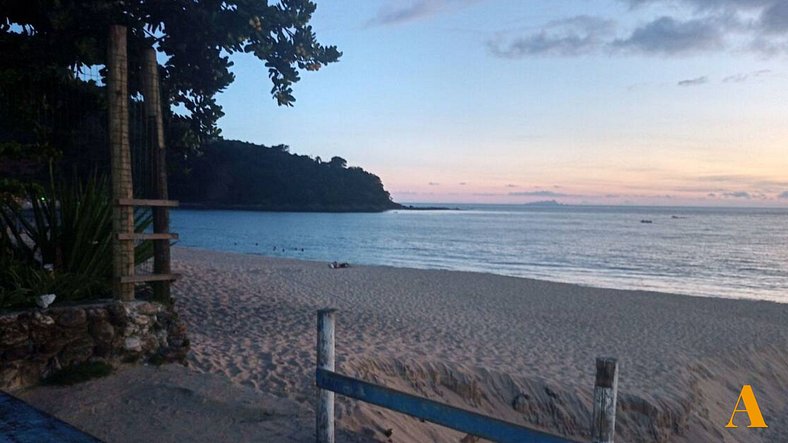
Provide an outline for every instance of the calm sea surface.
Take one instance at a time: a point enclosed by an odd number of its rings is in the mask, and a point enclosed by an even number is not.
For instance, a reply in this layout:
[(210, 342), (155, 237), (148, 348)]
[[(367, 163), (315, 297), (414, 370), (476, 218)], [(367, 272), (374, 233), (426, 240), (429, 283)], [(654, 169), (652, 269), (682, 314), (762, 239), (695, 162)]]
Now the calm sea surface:
[(611, 288), (651, 290), (705, 296), (761, 299), (788, 302), (788, 209), (738, 209), (570, 206), (548, 207), (481, 205), (460, 205), (461, 211), (395, 211), (373, 214), (279, 213), (235, 211), (207, 211), (175, 210), (172, 215), (173, 231), (180, 234), (179, 245), (277, 257), (423, 268), (477, 271)]

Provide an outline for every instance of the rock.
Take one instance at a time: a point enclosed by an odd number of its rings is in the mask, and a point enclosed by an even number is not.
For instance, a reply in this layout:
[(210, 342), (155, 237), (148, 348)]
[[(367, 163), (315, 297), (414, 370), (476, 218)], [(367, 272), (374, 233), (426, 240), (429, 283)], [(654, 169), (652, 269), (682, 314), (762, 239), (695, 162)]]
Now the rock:
[(14, 347), (28, 341), (29, 337), (29, 329), (26, 323), (18, 321), (15, 316), (1, 319), (0, 322), (0, 331), (3, 331), (0, 335), (0, 350), (7, 348)]
[(52, 293), (47, 294), (43, 294), (35, 297), (35, 302), (40, 308), (45, 309), (55, 301), (56, 295)]
[(50, 316), (37, 311), (33, 314), (33, 318), (32, 322), (33, 326), (43, 327), (55, 325), (55, 320)]
[(2, 355), (2, 361), (9, 361), (23, 360), (32, 353), (33, 347), (31, 343), (27, 343), (13, 348), (5, 349)]
[(150, 316), (154, 315), (159, 312), (160, 309), (159, 306), (152, 303), (145, 302), (141, 302), (135, 306), (134, 309), (137, 313), (144, 315)]
[(124, 349), (131, 352), (142, 352), (142, 342), (137, 336), (127, 337), (124, 343)]
[(64, 327), (69, 328), (74, 328), (85, 325), (87, 321), (87, 316), (86, 312), (82, 309), (73, 308), (69, 308), (64, 310), (57, 319), (57, 324)]
[(126, 310), (122, 303), (119, 302), (109, 305), (107, 309), (109, 314), (111, 324), (121, 328), (125, 327), (128, 322), (128, 315)]
[(0, 315), (0, 389), (13, 389), (29, 386), (59, 368), (98, 358), (111, 362), (122, 361), (136, 361), (157, 355), (169, 362), (184, 362), (189, 349), (189, 342), (186, 328), (172, 308), (151, 302), (119, 302), (107, 300), (88, 305), (53, 308), (47, 311), (33, 309), (10, 314)]
[(11, 390), (16, 388), (20, 386), (18, 381), (19, 377), (19, 369), (17, 365), (11, 364), (0, 364), (0, 389), (4, 389)]
[(153, 336), (149, 335), (142, 340), (142, 352), (147, 355), (155, 353), (159, 347), (159, 343), (157, 339)]
[(113, 350), (111, 343), (96, 342), (93, 351), (94, 357), (104, 359), (110, 358)]
[(40, 343), (36, 348), (35, 352), (45, 359), (52, 357), (59, 353), (63, 348), (66, 343), (66, 341), (61, 338), (61, 340), (54, 340), (54, 339)]
[(109, 320), (109, 313), (106, 309), (98, 308), (92, 308), (85, 311), (88, 317), (91, 322), (104, 320), (107, 321)]
[(64, 366), (68, 366), (88, 360), (93, 354), (94, 342), (88, 337), (84, 337), (69, 344), (59, 353), (59, 360)]
[(151, 317), (145, 315), (135, 314), (131, 314), (130, 317), (133, 323), (140, 326), (147, 326), (152, 322)]
[(110, 343), (114, 337), (115, 333), (115, 329), (107, 320), (101, 319), (90, 325), (89, 330), (90, 334), (98, 341), (104, 343)]
[(19, 361), (7, 364), (0, 364), (0, 389), (9, 390), (15, 390), (19, 388), (37, 383), (40, 379), (40, 375), (35, 365), (28, 362)]
[(44, 319), (40, 320), (34, 318), (30, 325), (30, 338), (35, 346), (39, 346), (52, 341), (57, 341), (59, 342), (68, 341), (68, 338), (59, 328), (55, 327), (55, 322), (51, 317), (45, 316)]

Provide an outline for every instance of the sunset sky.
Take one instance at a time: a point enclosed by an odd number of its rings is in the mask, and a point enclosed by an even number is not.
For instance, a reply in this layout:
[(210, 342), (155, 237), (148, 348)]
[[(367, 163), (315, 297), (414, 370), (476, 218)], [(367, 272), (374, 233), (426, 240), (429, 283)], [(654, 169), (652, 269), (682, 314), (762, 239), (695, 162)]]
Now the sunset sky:
[(219, 99), (227, 114), (220, 122), (225, 137), (265, 144), (289, 144), (292, 152), (327, 158), (337, 155), (380, 176), (396, 201), (513, 203), (554, 199), (564, 203), (788, 206), (788, 2), (781, 0), (358, 0), (319, 0), (313, 24), (321, 43), (336, 44), (344, 53), (340, 62), (315, 73), (304, 73), (295, 88), (295, 108), (278, 108), (268, 93), (270, 86), (264, 66), (252, 58), (235, 57), (237, 80)]

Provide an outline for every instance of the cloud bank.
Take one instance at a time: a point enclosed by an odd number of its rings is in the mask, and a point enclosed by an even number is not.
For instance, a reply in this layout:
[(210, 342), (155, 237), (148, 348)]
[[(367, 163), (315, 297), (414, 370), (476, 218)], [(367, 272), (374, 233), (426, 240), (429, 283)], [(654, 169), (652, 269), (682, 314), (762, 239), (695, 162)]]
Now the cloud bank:
[(440, 13), (447, 12), (463, 7), (478, 0), (423, 0), (401, 1), (391, 0), (384, 4), (379, 10), (375, 17), (367, 21), (367, 26), (377, 26), (394, 25), (406, 23), (429, 17)]
[(677, 85), (682, 87), (695, 86), (701, 85), (707, 83), (708, 83), (708, 77), (704, 76), (698, 78), (683, 80), (678, 82)]
[(685, 56), (702, 53), (723, 52), (749, 53), (765, 56), (788, 55), (788, 0), (618, 0), (627, 7), (626, 13), (643, 20), (633, 28), (624, 28), (621, 23), (607, 17), (577, 16), (546, 23), (539, 30), (519, 35), (499, 35), (487, 41), (490, 53), (498, 57), (515, 58), (539, 56), (578, 56), (601, 53), (615, 55)]
[(723, 83), (743, 83), (749, 80), (769, 74), (773, 71), (767, 69), (765, 70), (760, 70), (747, 73), (740, 73), (728, 76), (723, 79)]
[(615, 28), (615, 22), (612, 20), (584, 15), (548, 22), (540, 31), (529, 35), (515, 38), (509, 41), (493, 40), (488, 42), (488, 48), (494, 54), (501, 57), (512, 58), (536, 55), (548, 55), (571, 56), (580, 55), (594, 51), (605, 44), (605, 38), (611, 36)]

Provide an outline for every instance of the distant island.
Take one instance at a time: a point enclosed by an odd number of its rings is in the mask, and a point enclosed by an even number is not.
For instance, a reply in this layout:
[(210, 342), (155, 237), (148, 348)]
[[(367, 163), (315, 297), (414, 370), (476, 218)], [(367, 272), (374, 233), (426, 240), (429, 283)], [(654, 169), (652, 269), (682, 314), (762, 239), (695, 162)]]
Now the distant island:
[(177, 167), (173, 168), (169, 181), (171, 198), (181, 201), (181, 207), (205, 209), (234, 209), (274, 211), (321, 212), (379, 212), (394, 209), (413, 209), (394, 202), (384, 187), (379, 177), (358, 167), (348, 167), (345, 158), (333, 157), (329, 161), (291, 153), (286, 145), (268, 147), (247, 142), (219, 139), (204, 145), (199, 153), (177, 159)]
[(537, 201), (525, 203), (522, 204), (522, 206), (548, 207), (552, 207), (567, 206), (554, 200), (545, 200), (543, 201)]

